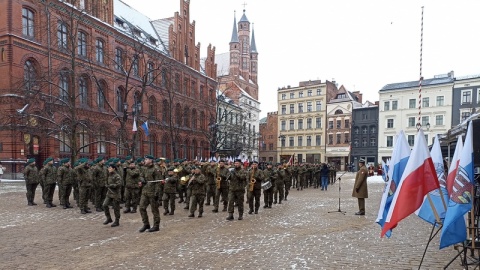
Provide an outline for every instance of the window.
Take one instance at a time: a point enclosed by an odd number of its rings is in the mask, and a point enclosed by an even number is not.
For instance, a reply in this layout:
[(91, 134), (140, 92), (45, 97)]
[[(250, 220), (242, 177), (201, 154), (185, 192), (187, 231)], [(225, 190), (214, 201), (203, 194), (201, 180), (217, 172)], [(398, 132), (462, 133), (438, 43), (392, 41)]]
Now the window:
[(422, 123), (421, 123), (423, 127), (426, 127), (429, 122), (429, 116), (422, 116), (421, 121), (422, 119)]
[(149, 109), (148, 114), (149, 118), (155, 118), (156, 114), (156, 101), (154, 97), (153, 96), (149, 98), (148, 103)]
[(374, 126), (370, 127), (371, 133), (371, 134), (375, 134), (376, 132), (376, 128), (377, 127)]
[(394, 126), (394, 119), (387, 119), (387, 128), (393, 128)]
[(77, 47), (78, 55), (82, 57), (87, 57), (87, 37), (85, 33), (83, 32), (79, 32), (78, 35)]
[(367, 120), (368, 118), (368, 114), (364, 113), (362, 115), (362, 120)]
[(307, 136), (306, 146), (312, 146), (311, 143), (311, 136)]
[(70, 140), (68, 136), (68, 135), (63, 132), (61, 132), (59, 137), (60, 147), (60, 152), (71, 152), (70, 144)]
[(353, 143), (354, 147), (359, 147), (359, 140), (357, 139), (355, 139)]
[(410, 147), (411, 145), (411, 148), (414, 144), (414, 140), (415, 136), (413, 135), (407, 135), (407, 140)]
[(294, 93), (290, 93), (290, 99), (294, 99), (295, 98), (295, 94)]
[(58, 22), (57, 35), (57, 39), (58, 45), (60, 49), (67, 49), (67, 40), (68, 42), (67, 35), (68, 33), (67, 26), (66, 24), (62, 22)]
[(290, 104), (290, 114), (293, 114), (294, 112), (294, 104)]
[(354, 130), (354, 134), (357, 134), (358, 135), (360, 131), (359, 132), (359, 127), (355, 127)]
[(115, 51), (115, 64), (114, 62), (115, 69), (119, 70), (123, 70), (123, 50), (120, 48), (116, 48)]
[(286, 105), (282, 105), (282, 109), (281, 110), (282, 114), (286, 114)]
[(81, 105), (87, 105), (88, 99), (87, 101), (88, 94), (87, 81), (85, 77), (80, 77), (79, 82), (79, 101)]
[(393, 136), (388, 136), (386, 137), (387, 147), (393, 147)]
[(375, 146), (376, 144), (376, 139), (374, 138), (370, 138), (370, 146)]
[(289, 137), (289, 146), (292, 147), (294, 146), (294, 137)]
[(416, 108), (416, 99), (409, 99), (409, 108)]
[(303, 91), (300, 91), (299, 94), (299, 98), (302, 98), (303, 96)]
[(286, 94), (282, 94), (281, 97), (282, 100), (285, 100), (286, 98)]
[(298, 129), (303, 129), (303, 119), (298, 119)]
[(299, 103), (298, 106), (298, 111), (299, 113), (303, 113), (303, 103)]
[(286, 146), (286, 142), (285, 137), (281, 137), (281, 147), (285, 147)]
[(294, 130), (294, 120), (290, 120), (289, 130)]
[(22, 31), (23, 35), (29, 38), (34, 38), (34, 13), (30, 10), (26, 8), (23, 8), (22, 11)]
[[(161, 86), (164, 87), (167, 85), (167, 70), (164, 68), (163, 67), (161, 74)], [(200, 86), (200, 96), (201, 100), (203, 98), (204, 86), (202, 86), (204, 85)]]
[(424, 134), (425, 141), (427, 142), (427, 146), (428, 144), (428, 134)]
[(329, 121), (328, 127), (329, 129), (333, 129), (333, 120)]
[(367, 134), (368, 132), (368, 131), (367, 127), (362, 127), (362, 134)]
[(444, 106), (444, 96), (437, 96), (436, 99), (436, 106)]
[(425, 107), (429, 107), (429, 97), (425, 97), (423, 98), (422, 99), (422, 107), (427, 108)]
[(320, 101), (316, 101), (316, 111), (321, 111), (321, 102)]
[(333, 134), (329, 134), (328, 137), (328, 144), (331, 145), (333, 144)]
[(104, 42), (102, 40), (98, 39), (96, 41), (96, 61), (99, 63), (103, 64), (104, 62)]
[(441, 125), (445, 124), (443, 122), (443, 115), (436, 115), (436, 125)]
[(398, 101), (394, 100), (393, 102), (392, 100), (392, 110), (397, 110), (398, 108)]
[(303, 136), (299, 136), (298, 139), (298, 146), (303, 146)]
[(341, 129), (341, 120), (336, 120), (336, 127), (337, 129)]
[(307, 112), (311, 112), (312, 110), (312, 102), (307, 102)]
[(320, 146), (321, 144), (321, 135), (316, 135), (316, 146)]
[(147, 70), (148, 68), (147, 73), (148, 71), (147, 77), (148, 83), (153, 83), (154, 79), (154, 64), (151, 62), (150, 61), (147, 65)]
[(316, 128), (321, 128), (321, 118), (320, 117), (316, 117)]
[(31, 60), (27, 60), (24, 65), (24, 80), (25, 90), (28, 92), (30, 92), (34, 90), (34, 86), (38, 85), (37, 84), (36, 80), (37, 76), (37, 73), (33, 63)]
[(350, 126), (350, 124), (349, 119), (345, 119), (344, 122), (344, 128), (349, 128)]
[(390, 103), (391, 102), (387, 101), (385, 102), (384, 103), (384, 111), (389, 111), (390, 109)]
[(87, 146), (89, 143), (89, 136), (85, 126), (80, 126), (78, 135), (79, 141), (80, 152), (83, 153), (89, 153), (89, 146)]
[(283, 120), (281, 122), (281, 130), (284, 131), (286, 130), (286, 122), (287, 121)]
[(98, 145), (97, 146), (97, 153), (100, 154), (105, 154), (106, 152), (106, 138), (105, 131), (101, 130), (97, 136)]
[(310, 97), (312, 96), (312, 90), (308, 90), (307, 92), (307, 96)]
[(416, 123), (415, 125), (415, 117), (409, 117), (408, 120), (408, 127), (415, 127)]
[(472, 102), (471, 97), (471, 90), (462, 90), (461, 95), (461, 104), (470, 104)]
[(59, 86), (59, 99), (64, 102), (68, 103), (68, 99), (69, 99), (68, 95), (69, 89), (68, 78), (68, 74), (66, 71), (62, 71), (60, 75)]
[[(139, 59), (138, 55), (134, 55), (132, 61), (132, 73), (133, 75), (138, 77), (139, 75)], [(178, 90), (178, 85), (179, 81), (176, 80), (175, 87), (177, 87), (176, 89)], [(177, 80), (180, 77), (176, 77)]]
[(347, 144), (349, 143), (349, 133), (344, 133), (344, 143)]
[(321, 89), (317, 89), (317, 91), (316, 89), (317, 95), (321, 95)]
[(273, 148), (274, 144), (272, 143), (270, 143), (269, 146), (269, 151), (273, 151), (274, 149)]
[(341, 134), (336, 134), (336, 144), (341, 144)]
[(98, 87), (97, 88), (97, 102), (98, 108), (103, 109), (105, 106), (105, 97), (104, 86), (100, 83)]
[(307, 129), (312, 129), (312, 118), (307, 118)]
[(465, 112), (461, 112), (461, 117), (460, 121), (464, 121), (465, 120), (472, 115), (471, 114), (469, 111), (463, 111)]

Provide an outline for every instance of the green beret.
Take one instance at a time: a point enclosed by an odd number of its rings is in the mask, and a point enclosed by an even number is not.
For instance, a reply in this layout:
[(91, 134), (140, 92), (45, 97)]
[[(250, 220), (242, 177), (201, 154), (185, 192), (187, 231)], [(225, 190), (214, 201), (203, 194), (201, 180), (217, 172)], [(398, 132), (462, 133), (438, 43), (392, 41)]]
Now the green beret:
[(62, 165), (67, 163), (71, 160), (69, 158), (65, 158), (60, 160), (60, 165)]
[(46, 165), (48, 162), (53, 161), (53, 157), (48, 157), (43, 163), (43, 165)]
[(125, 163), (126, 160), (124, 159), (120, 159), (121, 164), (122, 163)]
[(171, 166), (168, 168), (168, 171), (174, 171), (175, 167)]
[(138, 164), (142, 162), (143, 162), (144, 159), (140, 157), (136, 159), (136, 163)]
[(161, 161), (161, 159), (160, 158), (156, 158), (155, 161), (157, 163)]
[(94, 164), (98, 163), (103, 160), (104, 160), (104, 156), (100, 156), (96, 158), (93, 162)]
[(170, 161), (171, 160), (167, 159), (166, 158), (165, 163), (170, 163)]
[(110, 160), (112, 161), (110, 162), (115, 164), (119, 162), (120, 160), (117, 158), (113, 158)]
[(173, 162), (175, 163), (179, 162), (179, 159), (174, 159)]
[(151, 155), (145, 155), (144, 158), (147, 159), (155, 160), (155, 158)]
[(133, 158), (129, 155), (125, 157), (125, 160), (129, 160)]
[(111, 167), (115, 169), (117, 168), (116, 164), (113, 163), (109, 163), (107, 167)]
[(26, 165), (28, 165), (35, 162), (35, 158), (31, 158), (27, 160)]

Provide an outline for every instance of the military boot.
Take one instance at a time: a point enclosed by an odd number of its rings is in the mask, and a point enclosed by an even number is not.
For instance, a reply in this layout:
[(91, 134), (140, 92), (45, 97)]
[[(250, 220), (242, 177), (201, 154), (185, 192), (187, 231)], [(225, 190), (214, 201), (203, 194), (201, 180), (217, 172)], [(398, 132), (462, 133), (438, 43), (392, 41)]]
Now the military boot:
[(282, 200), (279, 200), (278, 204), (282, 204)]
[(66, 207), (69, 208), (73, 208), (73, 205), (72, 207), (70, 203), (66, 203)]
[(51, 202), (50, 203), (51, 208), (52, 207), (56, 207), (56, 205)]
[(238, 220), (243, 220), (243, 214), (241, 211), (239, 214)]
[(100, 208), (97, 207), (96, 210), (96, 212), (103, 212), (104, 210)]
[(218, 209), (216, 208), (212, 210), (212, 212), (217, 213), (218, 213)]
[(189, 205), (188, 204), (182, 209), (184, 209), (188, 210), (189, 209)]
[(230, 221), (233, 220), (234, 220), (233, 213), (229, 213), (229, 216), (225, 219)]
[(119, 226), (119, 218), (117, 218), (116, 217), (115, 222), (114, 221), (111, 225), (111, 227), (115, 227)]
[(148, 232), (154, 232), (159, 231), (159, 225), (154, 225), (153, 227), (148, 230)]
[(33, 206), (37, 205), (32, 199), (31, 202)]
[(251, 208), (248, 213), (249, 214), (253, 214), (253, 210)]
[(122, 212), (125, 213), (130, 213), (131, 211), (130, 207), (126, 207), (126, 209)]
[(268, 205), (266, 204), (262, 207), (264, 208), (268, 208)]
[(84, 208), (83, 210), (82, 208), (81, 213), (82, 214), (87, 214), (87, 213)]
[(91, 210), (87, 207), (86, 209), (85, 207), (85, 212), (87, 213), (91, 213)]
[(258, 208), (256, 208), (254, 213), (257, 214), (258, 214)]
[(146, 231), (146, 230), (151, 228), (149, 224), (144, 224), (142, 228), (139, 229), (139, 232), (142, 233)]
[(198, 218), (201, 218), (203, 215), (202, 216), (203, 212), (199, 212)]
[(110, 218), (112, 217), (107, 217), (107, 218), (103, 224), (104, 225), (106, 225), (113, 222), (114, 221)]
[(227, 211), (227, 206), (225, 204), (224, 207), (222, 211), (225, 212)]
[(137, 212), (136, 207), (132, 207), (131, 213), (136, 213)]
[(190, 217), (195, 217), (194, 213), (192, 213), (189, 215), (187, 216), (189, 217), (192, 218)]
[(170, 215), (174, 215), (174, 210), (171, 210), (169, 214)]

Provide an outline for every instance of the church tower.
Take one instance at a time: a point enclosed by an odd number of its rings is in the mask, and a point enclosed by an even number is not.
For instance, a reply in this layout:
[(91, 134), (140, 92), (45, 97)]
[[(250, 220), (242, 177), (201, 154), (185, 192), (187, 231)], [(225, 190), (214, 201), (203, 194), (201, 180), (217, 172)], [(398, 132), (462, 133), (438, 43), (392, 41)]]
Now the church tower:
[(254, 83), (258, 85), (258, 60), (258, 53), (256, 47), (254, 30), (252, 24), (252, 36), (250, 49), (250, 53), (251, 67), (250, 66), (251, 74), (251, 79)]
[(240, 44), (240, 65), (239, 69), (240, 71), (240, 75), (248, 82), (250, 79), (250, 23), (247, 18), (245, 14), (245, 10), (243, 10), (243, 14), (238, 24), (238, 36)]
[(234, 14), (234, 19), (232, 35), (230, 43), (230, 61), (229, 74), (236, 77), (239, 75), (239, 71), (240, 51), (240, 46), (237, 29), (236, 17)]

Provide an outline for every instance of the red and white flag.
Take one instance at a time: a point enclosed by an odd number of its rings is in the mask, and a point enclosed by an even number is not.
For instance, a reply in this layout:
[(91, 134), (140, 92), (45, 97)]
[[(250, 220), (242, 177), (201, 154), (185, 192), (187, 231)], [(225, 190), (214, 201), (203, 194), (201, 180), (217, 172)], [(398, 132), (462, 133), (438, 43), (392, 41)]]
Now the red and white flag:
[(294, 157), (295, 153), (293, 154), (292, 155), (289, 160), (288, 163), (288, 164), (292, 166), (294, 162)]
[(457, 174), (457, 170), (459, 165), (460, 159), (460, 153), (462, 152), (463, 146), (462, 136), (460, 134), (457, 138), (457, 141), (455, 150), (454, 155), (451, 161), (448, 172), (446, 183), (446, 187), (449, 195), (452, 194), (453, 190), (453, 186), (455, 181), (455, 178)]

